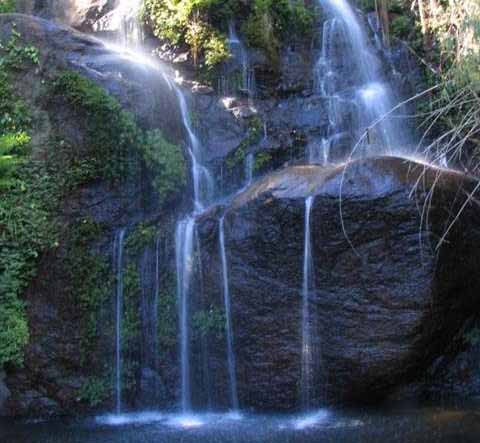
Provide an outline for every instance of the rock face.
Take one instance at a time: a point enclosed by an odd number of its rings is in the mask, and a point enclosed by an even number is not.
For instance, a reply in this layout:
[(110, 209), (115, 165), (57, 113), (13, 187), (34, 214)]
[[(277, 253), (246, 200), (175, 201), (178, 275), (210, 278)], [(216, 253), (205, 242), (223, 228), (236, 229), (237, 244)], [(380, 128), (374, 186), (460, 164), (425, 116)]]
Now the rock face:
[[(398, 158), (378, 158), (358, 161), (331, 169), (314, 166), (288, 168), (259, 181), (225, 208), (225, 232), (239, 395), (242, 406), (265, 409), (292, 408), (299, 406), (301, 383), (301, 330), (305, 200), (310, 194), (315, 197), (311, 214), (311, 235), (313, 262), (313, 289), (310, 295), (315, 400), (331, 402), (366, 402), (383, 397), (396, 386), (421, 375), (444, 350), (444, 346), (453, 338), (474, 309), (478, 311), (480, 280), (475, 271), (480, 255), (479, 211), (473, 203), (467, 203), (455, 225), (451, 222), (466, 200), (466, 193), (472, 190), (473, 182), (460, 174), (442, 171)], [(222, 306), (222, 272), (219, 254), (218, 223), (222, 210), (218, 208), (200, 219), (198, 227), (202, 252), (203, 282), (207, 303)], [(226, 392), (224, 368), (225, 352), (218, 345), (209, 371), (215, 393)], [(439, 240), (446, 234), (445, 238), (440, 247)]]
[(85, 32), (92, 31), (97, 22), (115, 7), (115, 0), (20, 0), (16, 3), (18, 12), (32, 15), (36, 15), (68, 25)]
[[(144, 173), (130, 179), (126, 179), (114, 185), (105, 181), (90, 182), (68, 194), (59, 215), (64, 225), (59, 247), (46, 253), (39, 264), (36, 277), (24, 295), (29, 324), (30, 339), (25, 351), (23, 367), (6, 366), (6, 377), (0, 376), (0, 415), (25, 416), (48, 416), (62, 414), (77, 414), (91, 408), (81, 397), (81, 393), (100, 358), (111, 353), (112, 339), (108, 311), (99, 325), (103, 347), (98, 355), (87, 355), (87, 366), (81, 350), (86, 337), (82, 331), (84, 323), (76, 286), (72, 281), (72, 273), (66, 264), (68, 258), (76, 254), (67, 254), (63, 243), (69, 235), (70, 226), (83, 219), (103, 229), (93, 245), (86, 240), (83, 246), (86, 252), (94, 250), (95, 256), (107, 264), (111, 264), (112, 244), (116, 229), (153, 219), (159, 222), (175, 213), (177, 207), (174, 203), (167, 211), (162, 212), (150, 189)], [(51, 140), (58, 136), (74, 149), (81, 152), (88, 135), (84, 117), (67, 102), (45, 96), (45, 91), (57, 75), (68, 70), (75, 70), (94, 81), (118, 99), (123, 108), (133, 113), (141, 129), (160, 129), (169, 141), (179, 144), (184, 137), (177, 97), (162, 72), (151, 66), (130, 63), (125, 57), (108, 49), (98, 40), (45, 20), (18, 14), (0, 15), (0, 39), (2, 43), (9, 40), (13, 26), (20, 35), (18, 45), (33, 45), (38, 49), (39, 63), (15, 72), (16, 91), (28, 105), (35, 127), (32, 139), (32, 152), (40, 157), (57, 146)], [(157, 375), (147, 372), (141, 376), (146, 391), (159, 384)], [(110, 286), (107, 278), (105, 289)], [(168, 382), (174, 390), (174, 382)], [(175, 359), (169, 356), (168, 362)]]
[[(13, 25), (21, 37), (22, 41), (30, 43), (38, 49), (40, 58), (39, 69), (35, 76), (42, 76), (45, 83), (59, 71), (69, 69), (77, 71), (97, 82), (118, 99), (122, 106), (134, 114), (144, 128), (161, 128), (170, 139), (177, 142), (183, 139), (183, 128), (176, 95), (169, 85), (166, 77), (160, 68), (147, 64), (132, 63), (128, 55), (114, 52), (97, 39), (77, 32), (72, 29), (40, 18), (17, 14), (7, 14), (0, 17), (0, 40), (4, 41), (9, 38)], [(33, 72), (27, 72), (28, 77), (22, 80), (33, 82), (29, 78)]]

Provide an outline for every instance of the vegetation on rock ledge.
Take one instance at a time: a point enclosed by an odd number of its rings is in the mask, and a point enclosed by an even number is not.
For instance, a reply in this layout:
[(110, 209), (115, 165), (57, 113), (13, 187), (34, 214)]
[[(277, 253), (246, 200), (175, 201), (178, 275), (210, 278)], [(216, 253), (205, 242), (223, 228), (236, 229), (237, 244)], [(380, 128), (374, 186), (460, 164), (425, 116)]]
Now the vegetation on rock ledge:
[(249, 45), (264, 50), (271, 60), (277, 60), (281, 44), (294, 36), (310, 35), (313, 29), (314, 12), (301, 3), (292, 4), (287, 0), (256, 0), (249, 2), (238, 0), (181, 0), (172, 2), (167, 0), (145, 0), (144, 20), (152, 29), (156, 36), (176, 46), (187, 45), (191, 54), (194, 66), (203, 66), (208, 72), (230, 57), (227, 38), (228, 25), (239, 17), (237, 25), (245, 33)]
[[(163, 205), (181, 191), (186, 181), (185, 162), (181, 148), (166, 141), (160, 131), (144, 131), (137, 125), (133, 116), (122, 109), (118, 101), (94, 82), (73, 71), (60, 72), (54, 79), (43, 80), (33, 68), (41, 62), (36, 47), (22, 43), (20, 34), (13, 29), (10, 39), (0, 45), (0, 329), (0, 369), (5, 363), (22, 364), (23, 350), (29, 339), (28, 323), (23, 295), (34, 279), (41, 258), (48, 250), (54, 250), (65, 257), (65, 276), (72, 303), (80, 306), (84, 322), (84, 343), (91, 348), (98, 337), (96, 325), (98, 312), (108, 290), (108, 266), (92, 248), (104, 233), (101, 225), (82, 216), (66, 215), (64, 205), (83, 188), (103, 182), (115, 187), (130, 179), (138, 179), (139, 171), (149, 178), (150, 186), (158, 197), (158, 206)], [(20, 94), (28, 95), (28, 91), (19, 90), (16, 80), (28, 72), (33, 74), (38, 84), (45, 83), (42, 100), (52, 127), (47, 141), (35, 146), (30, 140), (38, 109)], [(65, 128), (58, 111), (67, 112), (69, 122), (77, 126), (74, 136)]]

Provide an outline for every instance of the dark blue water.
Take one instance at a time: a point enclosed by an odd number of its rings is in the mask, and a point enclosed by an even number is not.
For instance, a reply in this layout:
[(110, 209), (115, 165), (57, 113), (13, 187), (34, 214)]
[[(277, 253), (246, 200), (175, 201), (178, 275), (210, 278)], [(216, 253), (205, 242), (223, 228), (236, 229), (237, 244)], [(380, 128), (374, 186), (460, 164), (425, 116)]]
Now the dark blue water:
[(319, 410), (306, 415), (290, 416), (267, 416), (243, 414), (204, 414), (185, 416), (152, 412), (148, 413), (124, 415), (120, 417), (107, 416), (71, 421), (29, 422), (0, 421), (0, 443), (324, 443), (397, 443), (480, 443), (480, 402), (459, 406), (438, 406), (407, 407), (392, 409), (347, 411)]

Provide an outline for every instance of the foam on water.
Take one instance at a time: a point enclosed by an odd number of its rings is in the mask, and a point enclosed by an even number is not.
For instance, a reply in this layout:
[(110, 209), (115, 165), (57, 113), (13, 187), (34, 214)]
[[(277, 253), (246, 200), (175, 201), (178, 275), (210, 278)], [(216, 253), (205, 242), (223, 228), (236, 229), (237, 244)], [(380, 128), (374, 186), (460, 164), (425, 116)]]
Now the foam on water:
[(157, 412), (143, 412), (139, 413), (113, 414), (104, 415), (95, 418), (96, 424), (111, 426), (124, 426), (136, 424), (149, 424), (162, 421), (165, 417), (165, 415)]
[(296, 430), (304, 430), (310, 428), (324, 425), (329, 422), (332, 418), (332, 413), (326, 409), (322, 409), (296, 418), (292, 422), (292, 427)]

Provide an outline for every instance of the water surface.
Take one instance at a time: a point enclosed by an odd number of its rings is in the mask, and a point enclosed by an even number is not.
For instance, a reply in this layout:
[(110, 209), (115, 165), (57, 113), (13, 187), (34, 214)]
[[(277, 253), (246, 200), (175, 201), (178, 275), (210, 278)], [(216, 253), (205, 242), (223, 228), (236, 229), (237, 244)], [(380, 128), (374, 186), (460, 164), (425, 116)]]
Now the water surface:
[(349, 411), (322, 409), (301, 415), (257, 415), (245, 413), (217, 414), (212, 413), (184, 415), (156, 412), (104, 416), (72, 421), (24, 422), (0, 421), (0, 442), (5, 443), (318, 443), (322, 442), (349, 443), (476, 443), (480, 442), (480, 401), (464, 405), (436, 405), (397, 408), (393, 409)]

